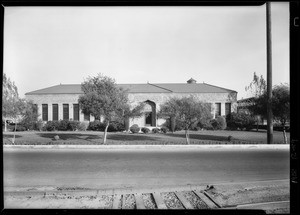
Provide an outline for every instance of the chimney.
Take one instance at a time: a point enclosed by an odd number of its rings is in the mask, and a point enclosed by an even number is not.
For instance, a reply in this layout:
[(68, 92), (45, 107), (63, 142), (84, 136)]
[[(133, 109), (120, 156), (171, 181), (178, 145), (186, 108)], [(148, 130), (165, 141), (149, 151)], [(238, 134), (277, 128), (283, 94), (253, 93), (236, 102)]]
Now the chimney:
[(186, 82), (189, 84), (195, 84), (197, 81), (192, 78), (191, 78)]

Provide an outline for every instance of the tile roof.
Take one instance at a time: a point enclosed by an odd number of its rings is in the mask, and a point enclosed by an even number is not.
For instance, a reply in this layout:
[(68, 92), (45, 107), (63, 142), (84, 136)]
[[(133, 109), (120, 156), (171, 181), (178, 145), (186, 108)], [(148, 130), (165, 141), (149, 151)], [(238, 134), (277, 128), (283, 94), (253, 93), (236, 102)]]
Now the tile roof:
[[(204, 83), (196, 83), (192, 84), (182, 83), (160, 83), (156, 84), (149, 83), (145, 84), (117, 84), (117, 86), (124, 88), (122, 89), (127, 89), (129, 93), (221, 93), (236, 92), (236, 91)], [(83, 93), (81, 89), (81, 84), (62, 84), (54, 86), (26, 93), (25, 95), (48, 94), (81, 94)]]

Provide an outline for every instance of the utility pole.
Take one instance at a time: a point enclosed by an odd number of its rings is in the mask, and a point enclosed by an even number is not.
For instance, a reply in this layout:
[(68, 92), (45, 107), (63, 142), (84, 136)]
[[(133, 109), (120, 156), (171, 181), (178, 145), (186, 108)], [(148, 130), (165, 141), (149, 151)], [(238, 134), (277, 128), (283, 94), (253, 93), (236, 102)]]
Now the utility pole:
[(266, 24), (267, 44), (267, 143), (269, 144), (273, 144), (273, 120), (272, 105), (271, 101), (272, 97), (272, 44), (271, 25), (271, 3), (267, 1), (266, 6)]

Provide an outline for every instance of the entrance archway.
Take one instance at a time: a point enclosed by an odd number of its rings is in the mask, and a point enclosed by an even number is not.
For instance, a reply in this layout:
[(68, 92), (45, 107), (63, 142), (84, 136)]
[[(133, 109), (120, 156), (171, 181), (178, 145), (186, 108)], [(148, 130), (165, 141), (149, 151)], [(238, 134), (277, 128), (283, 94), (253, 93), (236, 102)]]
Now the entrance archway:
[(156, 104), (152, 101), (148, 100), (144, 102), (146, 103), (145, 110), (145, 126), (149, 126), (156, 127)]

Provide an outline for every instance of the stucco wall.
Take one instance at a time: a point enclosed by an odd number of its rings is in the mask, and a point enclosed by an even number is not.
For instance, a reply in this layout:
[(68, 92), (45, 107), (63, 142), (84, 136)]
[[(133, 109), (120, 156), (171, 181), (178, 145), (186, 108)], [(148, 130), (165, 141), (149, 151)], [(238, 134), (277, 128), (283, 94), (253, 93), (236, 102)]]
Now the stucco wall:
[[(230, 102), (231, 104), (231, 111), (236, 113), (237, 109), (237, 93), (130, 93), (129, 96), (129, 100), (132, 107), (133, 107), (140, 103), (148, 100), (154, 102), (156, 105), (156, 111), (160, 111), (160, 105), (172, 97), (182, 98), (190, 95), (194, 95), (196, 97), (201, 101), (212, 104), (212, 113), (214, 116), (215, 108), (215, 103), (221, 103), (221, 115), (225, 115), (225, 103)], [(52, 104), (58, 104), (59, 114), (59, 120), (63, 119), (63, 104), (69, 104), (69, 119), (73, 119), (73, 104), (78, 104), (78, 99), (80, 94), (45, 94), (41, 95), (26, 95), (26, 100), (31, 100), (38, 105), (38, 110), (40, 115), (38, 119), (42, 119), (42, 104), (48, 104), (48, 120), (52, 120)], [(132, 119), (130, 121), (130, 125), (137, 124), (141, 126), (145, 126), (145, 116), (141, 116), (143, 117)], [(157, 119), (157, 126), (159, 126), (165, 122), (163, 119)], [(84, 115), (80, 110), (79, 118), (80, 122), (84, 120)], [(90, 120), (92, 121), (95, 119), (91, 116)], [(149, 106), (146, 106), (145, 109), (149, 110)]]

